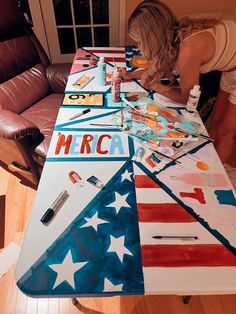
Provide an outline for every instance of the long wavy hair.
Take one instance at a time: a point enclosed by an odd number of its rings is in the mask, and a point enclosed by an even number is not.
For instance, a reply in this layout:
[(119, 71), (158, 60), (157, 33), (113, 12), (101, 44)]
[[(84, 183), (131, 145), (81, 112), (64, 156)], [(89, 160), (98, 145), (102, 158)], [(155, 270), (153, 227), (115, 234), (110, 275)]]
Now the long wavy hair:
[(167, 5), (157, 0), (144, 0), (135, 8), (128, 21), (128, 31), (129, 35), (137, 44), (140, 49), (142, 54), (150, 63), (149, 73), (155, 81), (159, 81), (163, 77), (170, 77), (174, 70), (178, 54), (180, 44), (185, 37), (196, 31), (213, 27), (220, 22), (215, 19), (192, 19), (188, 17), (185, 17), (179, 20), (176, 18)]

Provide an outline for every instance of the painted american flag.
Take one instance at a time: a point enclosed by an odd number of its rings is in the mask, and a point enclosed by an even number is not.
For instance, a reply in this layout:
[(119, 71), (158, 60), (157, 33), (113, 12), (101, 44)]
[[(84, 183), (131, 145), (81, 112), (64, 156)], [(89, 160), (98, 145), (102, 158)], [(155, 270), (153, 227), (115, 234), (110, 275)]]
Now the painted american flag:
[[(27, 295), (78, 296), (140, 294), (177, 293), (181, 294), (201, 293), (203, 288), (212, 293), (224, 293), (226, 286), (228, 291), (235, 292), (236, 273), (235, 275), (236, 256), (229, 250), (207, 230), (189, 213), (133, 162), (129, 158), (114, 175), (106, 185), (88, 204), (30, 268), (18, 280), (17, 284)], [(105, 60), (119, 66), (126, 65), (129, 69), (132, 52), (127, 51), (123, 48), (113, 49), (93, 48), (84, 50), (99, 56), (105, 56)], [(179, 239), (154, 239), (153, 236), (184, 236), (189, 235), (198, 236), (198, 240), (186, 241)], [(74, 62), (72, 73), (84, 70), (83, 63)]]
[[(224, 281), (218, 274), (219, 267), (226, 270), (226, 275), (230, 273), (236, 265), (236, 256), (231, 252), (208, 231), (184, 208), (172, 198), (155, 182), (136, 165), (134, 171), (140, 237), (140, 243), (142, 254), (142, 262), (145, 285), (145, 293), (151, 293), (157, 289), (157, 282), (161, 281), (162, 287), (160, 287), (161, 291), (169, 291), (172, 284), (174, 294), (179, 281), (179, 286), (186, 286), (186, 290), (183, 290), (183, 294), (191, 292), (191, 281), (193, 291), (197, 290), (196, 277), (198, 283), (204, 282), (204, 276), (209, 277), (209, 282), (214, 282), (216, 290), (220, 287)], [(153, 236), (179, 236), (181, 239), (154, 239)], [(182, 240), (180, 236), (198, 236), (198, 240)], [(229, 278), (225, 279), (225, 283), (229, 284)], [(232, 271), (233, 279), (231, 283), (233, 285), (234, 276)], [(183, 284), (186, 279), (187, 285)], [(199, 287), (199, 294), (201, 290)]]
[[(86, 207), (70, 225), (18, 282), (18, 286), (26, 293), (31, 291), (34, 286), (34, 293), (38, 295), (84, 295), (143, 294), (171, 292), (176, 293), (180, 286), (183, 293), (191, 293), (191, 280), (193, 292), (200, 288), (208, 275), (211, 285), (215, 283), (217, 290), (222, 282), (227, 281), (227, 285), (233, 284), (235, 278), (232, 272), (232, 284), (229, 280), (228, 276), (221, 278), (217, 276), (219, 267), (224, 267), (226, 275), (236, 266), (236, 258), (229, 250), (214, 237), (181, 206), (176, 202), (136, 165), (128, 160), (108, 183)], [(178, 239), (165, 240), (154, 239), (155, 235), (197, 235), (199, 240), (185, 241)]]

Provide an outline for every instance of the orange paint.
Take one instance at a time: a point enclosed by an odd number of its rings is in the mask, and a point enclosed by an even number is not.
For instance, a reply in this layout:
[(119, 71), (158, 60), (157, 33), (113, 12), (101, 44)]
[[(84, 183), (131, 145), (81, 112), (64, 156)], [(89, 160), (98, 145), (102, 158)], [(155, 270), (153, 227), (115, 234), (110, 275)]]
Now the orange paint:
[(158, 112), (159, 110), (159, 106), (152, 104), (154, 105), (147, 105), (147, 110), (150, 111)]
[(208, 170), (209, 169), (209, 165), (207, 163), (203, 162), (197, 162), (196, 165), (199, 169), (204, 170)]

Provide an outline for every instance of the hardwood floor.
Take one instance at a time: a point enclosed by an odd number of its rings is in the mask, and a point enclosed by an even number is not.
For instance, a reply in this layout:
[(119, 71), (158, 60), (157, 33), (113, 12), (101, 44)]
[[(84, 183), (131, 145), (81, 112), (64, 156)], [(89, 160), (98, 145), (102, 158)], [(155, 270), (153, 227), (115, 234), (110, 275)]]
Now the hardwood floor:
[[(34, 299), (27, 297), (20, 292), (15, 283), (14, 272), (15, 272), (14, 266), (7, 274), (0, 279), (0, 314), (72, 314), (77, 313), (100, 314), (161, 314), (176, 314), (232, 314), (236, 312), (236, 295), (212, 296), (193, 296), (188, 305), (183, 304), (181, 296), (136, 296), (118, 297), (96, 298), (84, 298), (80, 300), (80, 304), (76, 306), (73, 305), (70, 299)], [(21, 184), (18, 179), (8, 173), (0, 167), (0, 195), (6, 195), (5, 201), (5, 246), (13, 241), (20, 245), (23, 239), (24, 233), (36, 193), (34, 190)], [(0, 218), (4, 216), (0, 214)], [(1, 221), (0, 226), (3, 226)], [(4, 231), (1, 228), (0, 232)]]

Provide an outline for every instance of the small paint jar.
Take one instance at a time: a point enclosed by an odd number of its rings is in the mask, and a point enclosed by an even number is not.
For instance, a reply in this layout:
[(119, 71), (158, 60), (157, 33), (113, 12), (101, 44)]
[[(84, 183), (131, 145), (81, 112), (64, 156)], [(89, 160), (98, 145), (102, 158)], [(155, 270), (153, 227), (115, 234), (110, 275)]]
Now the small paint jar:
[(72, 171), (68, 174), (69, 176), (70, 181), (74, 184), (72, 185), (77, 186), (75, 187), (80, 188), (84, 186), (85, 184), (84, 182), (77, 172), (73, 171)]

